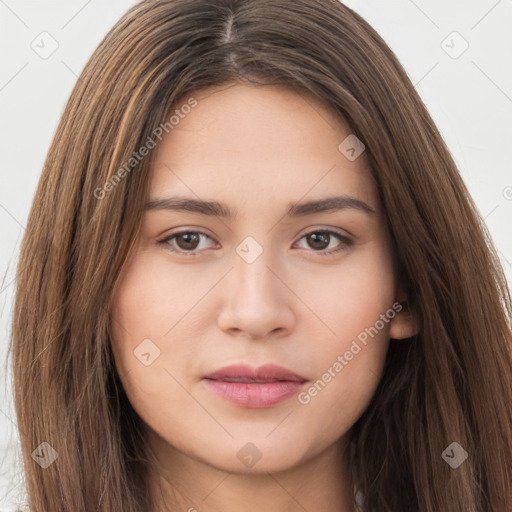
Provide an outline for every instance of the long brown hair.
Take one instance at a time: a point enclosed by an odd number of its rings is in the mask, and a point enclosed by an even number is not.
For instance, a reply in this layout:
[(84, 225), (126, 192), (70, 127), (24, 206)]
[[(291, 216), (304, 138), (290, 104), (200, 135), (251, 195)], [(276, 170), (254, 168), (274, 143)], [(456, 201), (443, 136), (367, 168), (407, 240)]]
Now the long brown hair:
[[(14, 374), (15, 403), (30, 507), (33, 512), (151, 511), (147, 472), (151, 462), (142, 422), (129, 404), (114, 367), (110, 346), (110, 309), (113, 290), (136, 241), (147, 194), (153, 152), (141, 159), (134, 157), (162, 125), (170, 132), (169, 115), (202, 87), (237, 82), (284, 84), (324, 101), (365, 145), (398, 259), (399, 277), (409, 296), (408, 306), (417, 319), (419, 334), (405, 341), (391, 340), (381, 384), (366, 411), (353, 427), (355, 482), (365, 497), (365, 510), (380, 512), (510, 512), (512, 508), (512, 411), (511, 298), (500, 263), (486, 228), (431, 117), (392, 51), (366, 21), (337, 0), (145, 0), (132, 7), (104, 38), (79, 77), (51, 144), (32, 206), (20, 255), (11, 345)], [(45, 441), (59, 454), (56, 462), (43, 469), (30, 454)], [(455, 441), (469, 454), (466, 460), (455, 470), (441, 456)]]

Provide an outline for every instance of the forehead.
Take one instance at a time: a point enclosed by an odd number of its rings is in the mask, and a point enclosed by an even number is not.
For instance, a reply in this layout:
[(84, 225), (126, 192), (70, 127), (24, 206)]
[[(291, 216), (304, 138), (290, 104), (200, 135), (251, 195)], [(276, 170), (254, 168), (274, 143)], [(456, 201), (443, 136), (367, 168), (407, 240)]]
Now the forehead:
[[(375, 187), (364, 152), (352, 161), (339, 146), (352, 134), (346, 124), (323, 104), (309, 95), (301, 94), (285, 86), (261, 86), (229, 84), (200, 90), (178, 102), (173, 109), (180, 115), (174, 119), (175, 123), (157, 147), (150, 188), (150, 197), (181, 193), (235, 200), (241, 211), (244, 204), (264, 203), (269, 201), (292, 202), (304, 197), (316, 197), (340, 193), (354, 195), (377, 206)], [(180, 105), (192, 104), (191, 97), (197, 102), (193, 108), (180, 110)]]

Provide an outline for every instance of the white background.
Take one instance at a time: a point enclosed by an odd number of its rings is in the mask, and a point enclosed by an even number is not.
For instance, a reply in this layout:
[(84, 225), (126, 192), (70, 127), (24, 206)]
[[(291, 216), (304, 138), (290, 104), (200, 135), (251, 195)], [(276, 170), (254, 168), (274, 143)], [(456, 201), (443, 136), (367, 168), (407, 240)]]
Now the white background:
[[(398, 56), (441, 131), (477, 204), (489, 227), (501, 256), (508, 279), (512, 283), (512, 170), (512, 51), (512, 0), (351, 0), (346, 3), (362, 15), (383, 37)], [(78, 0), (42, 1), (0, 0), (0, 180), (0, 314), (0, 511), (11, 510), (18, 499), (16, 464), (19, 454), (11, 394), (11, 373), (5, 360), (13, 302), (14, 274), (19, 247), (31, 202), (50, 142), (70, 92), (87, 59), (106, 33), (122, 14), (136, 2), (126, 0)], [(45, 30), (58, 42), (58, 48), (48, 59), (42, 59), (30, 46)], [(453, 59), (464, 47), (464, 39), (470, 47), (457, 58)]]

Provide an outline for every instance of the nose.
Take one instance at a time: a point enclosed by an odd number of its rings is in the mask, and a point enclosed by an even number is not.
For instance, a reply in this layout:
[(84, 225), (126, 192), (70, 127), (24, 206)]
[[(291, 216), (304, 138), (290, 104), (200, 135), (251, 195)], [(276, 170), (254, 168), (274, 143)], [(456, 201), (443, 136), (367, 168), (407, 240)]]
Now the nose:
[(271, 262), (268, 255), (271, 251), (265, 251), (254, 261), (249, 263), (235, 253), (233, 260), (233, 268), (225, 278), (223, 285), (222, 305), (218, 318), (218, 325), (221, 330), (232, 335), (238, 335), (248, 337), (252, 339), (265, 339), (269, 337), (280, 337), (288, 335), (293, 329), (296, 318), (293, 308), (294, 293), (286, 286), (286, 277), (276, 264)]

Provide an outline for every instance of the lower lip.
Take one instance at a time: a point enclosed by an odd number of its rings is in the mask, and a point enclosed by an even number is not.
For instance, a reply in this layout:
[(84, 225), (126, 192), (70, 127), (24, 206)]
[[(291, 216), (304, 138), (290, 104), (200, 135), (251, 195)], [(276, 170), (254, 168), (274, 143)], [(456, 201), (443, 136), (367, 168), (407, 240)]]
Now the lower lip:
[(281, 381), (265, 383), (250, 383), (230, 382), (208, 379), (202, 379), (207, 386), (226, 400), (237, 405), (250, 408), (266, 408), (277, 404), (289, 398), (298, 392), (304, 386), (305, 382), (287, 381)]

